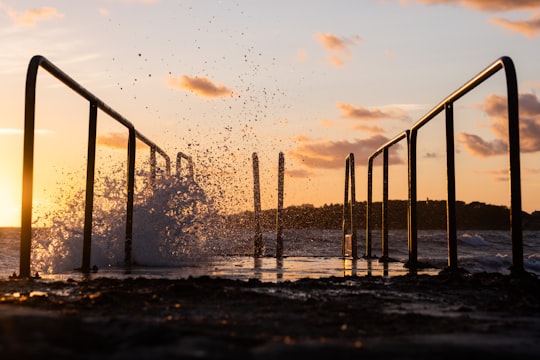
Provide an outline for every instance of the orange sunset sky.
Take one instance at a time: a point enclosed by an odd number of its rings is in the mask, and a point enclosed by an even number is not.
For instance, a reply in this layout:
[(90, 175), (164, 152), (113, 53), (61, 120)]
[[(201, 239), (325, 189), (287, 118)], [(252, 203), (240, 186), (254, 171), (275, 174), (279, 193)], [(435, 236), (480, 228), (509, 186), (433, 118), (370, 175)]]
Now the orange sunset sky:
[[(135, 125), (139, 131), (162, 147), (174, 159), (179, 150), (193, 157), (198, 182), (207, 187), (226, 211), (253, 209), (251, 155), (256, 151), (260, 158), (263, 208), (276, 207), (278, 152), (285, 154), (285, 206), (305, 204), (319, 205), (343, 202), (344, 158), (351, 152), (356, 157), (357, 201), (366, 200), (366, 158), (385, 142), (412, 125), (439, 102), (501, 56), (510, 56), (516, 65), (520, 97), (521, 163), (523, 210), (530, 212), (540, 209), (540, 1), (471, 0), (261, 1), (100, 0), (0, 1), (0, 78), (0, 226), (20, 226), (25, 79), (31, 56), (41, 54)], [(509, 206), (508, 166), (504, 75), (502, 71), (455, 104), (456, 172), (457, 199)], [(42, 69), (38, 75), (34, 196), (35, 212), (58, 205), (58, 198), (84, 186), (89, 105)], [(444, 117), (440, 116), (419, 132), (418, 199), (445, 199)], [(98, 116), (98, 173), (121, 177), (127, 137), (126, 131), (101, 112)], [(407, 199), (405, 143), (391, 149), (390, 198)], [(375, 167), (374, 200), (381, 200), (380, 166)], [(137, 153), (141, 169), (149, 153), (142, 146)]]

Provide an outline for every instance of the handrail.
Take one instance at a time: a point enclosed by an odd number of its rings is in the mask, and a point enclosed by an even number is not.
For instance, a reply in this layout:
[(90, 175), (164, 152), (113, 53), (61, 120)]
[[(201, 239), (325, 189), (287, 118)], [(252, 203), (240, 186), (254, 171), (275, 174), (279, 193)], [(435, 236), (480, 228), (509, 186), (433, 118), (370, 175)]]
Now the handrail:
[(382, 221), (381, 225), (382, 241), (382, 252), (383, 254), (381, 260), (386, 261), (388, 258), (389, 249), (388, 248), (388, 164), (389, 160), (388, 155), (388, 149), (402, 140), (409, 137), (409, 130), (406, 130), (387, 142), (368, 157), (368, 162), (367, 175), (368, 173), (367, 184), (366, 221), (366, 248), (364, 257), (368, 258), (372, 258), (372, 218), (371, 214), (372, 202), (372, 188), (373, 166), (373, 161), (379, 154), (383, 153), (383, 190), (382, 211)]
[(91, 232), (94, 188), (95, 152), (96, 146), (97, 110), (100, 109), (128, 129), (129, 133), (128, 142), (127, 210), (126, 219), (125, 261), (126, 265), (131, 265), (131, 253), (135, 167), (136, 139), (140, 140), (151, 148), (151, 167), (152, 177), (155, 177), (155, 152), (160, 153), (166, 160), (168, 173), (170, 173), (170, 159), (163, 150), (136, 130), (132, 123), (127, 120), (44, 57), (36, 54), (30, 61), (27, 71), (25, 95), (25, 115), (23, 161), (22, 203), (21, 216), (20, 278), (30, 278), (31, 241), (32, 237), (32, 211), (34, 159), (35, 109), (37, 74), (40, 66), (82, 97), (89, 101), (90, 106), (89, 115), (88, 151), (87, 166), (85, 217), (84, 228), (82, 272), (90, 272)]
[(182, 169), (181, 162), (182, 158), (188, 161), (188, 171), (189, 177), (192, 181), (194, 178), (194, 173), (193, 162), (192, 157), (187, 155), (182, 152), (178, 152), (177, 154), (176, 163), (176, 173), (179, 178), (181, 175), (181, 167)]
[[(350, 256), (354, 259), (357, 259), (357, 235), (355, 218), (356, 212), (355, 168), (354, 158), (354, 154), (350, 153), (346, 158), (345, 163), (345, 178), (344, 197), (342, 221), (342, 257)], [(350, 255), (348, 250), (350, 246)], [(349, 188), (350, 190), (350, 199), (349, 196)], [(348, 235), (347, 232), (351, 232)]]
[[(512, 242), (512, 260), (511, 273), (524, 273), (523, 260), (522, 218), (520, 162), (518, 89), (516, 73), (512, 60), (506, 56), (502, 56), (442, 101), (413, 125), (408, 131), (408, 183), (409, 187), (408, 226), (409, 268), (414, 269), (418, 266), (417, 257), (417, 204), (416, 153), (417, 133), (419, 129), (444, 110), (446, 117), (447, 184), (447, 226), (448, 248), (448, 266), (450, 270), (457, 270), (457, 253), (455, 179), (453, 121), (453, 103), (489, 78), (500, 70), (504, 68), (506, 80), (509, 136), (508, 140), (509, 144), (510, 196), (510, 226)], [(368, 175), (368, 193), (369, 191), (369, 173)], [(369, 227), (368, 221), (365, 227)], [(381, 149), (386, 147), (387, 143)]]
[(261, 204), (260, 185), (259, 162), (257, 153), (253, 151), (252, 156), (253, 178), (254, 189), (253, 187), (254, 195), (254, 228), (255, 232), (254, 239), (254, 257), (257, 258), (263, 256), (264, 252), (264, 244), (262, 236), (261, 219)]
[(284, 154), (281, 152), (279, 152), (278, 159), (278, 176), (277, 197), (276, 220), (276, 258), (282, 258), (283, 256), (283, 212), (284, 190), (284, 181), (285, 165)]

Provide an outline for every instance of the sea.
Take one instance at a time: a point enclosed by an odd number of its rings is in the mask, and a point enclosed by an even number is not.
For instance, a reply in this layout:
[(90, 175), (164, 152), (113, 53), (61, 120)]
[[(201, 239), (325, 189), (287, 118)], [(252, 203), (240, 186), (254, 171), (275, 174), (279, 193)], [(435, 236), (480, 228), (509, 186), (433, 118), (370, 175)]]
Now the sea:
[[(118, 200), (123, 184), (117, 184), (119, 191), (111, 191), (115, 186), (107, 184), (108, 191), (97, 197), (94, 205), (91, 256), (92, 273), (84, 274), (77, 270), (82, 264), (82, 253), (84, 213), (81, 203), (85, 197), (81, 194), (75, 194), (69, 198), (63, 197), (59, 209), (41, 216), (49, 221), (47, 226), (35, 226), (33, 230), (31, 252), (31, 274), (43, 279), (58, 280), (104, 277), (146, 277), (175, 279), (204, 276), (245, 280), (256, 279), (269, 282), (292, 281), (305, 278), (356, 276), (396, 276), (408, 274), (410, 270), (404, 265), (409, 259), (407, 233), (406, 229), (390, 229), (388, 243), (390, 262), (381, 262), (381, 230), (372, 230), (372, 258), (366, 258), (365, 229), (357, 229), (358, 259), (342, 256), (342, 231), (338, 229), (287, 229), (287, 219), (283, 219), (284, 227), (280, 238), (283, 244), (283, 256), (276, 258), (277, 230), (268, 229), (262, 233), (264, 248), (261, 257), (254, 257), (255, 227), (250, 223), (244, 227), (232, 226), (214, 205), (210, 195), (191, 180), (179, 177), (171, 177), (138, 192), (135, 201), (133, 218), (132, 265), (128, 268), (124, 266), (125, 254), (125, 206)], [(469, 272), (493, 272), (509, 274), (512, 263), (512, 241), (510, 231), (478, 230), (458, 230), (458, 267)], [(418, 274), (436, 275), (449, 264), (446, 230), (418, 230), (418, 260), (428, 266), (418, 270)], [(20, 227), (0, 228), (0, 279), (7, 279), (19, 274), (20, 254)], [(540, 276), (540, 231), (523, 231), (523, 258), (525, 271)]]
[[(362, 256), (365, 252), (364, 236), (359, 234), (358, 259), (341, 256), (341, 230), (288, 229), (283, 231), (283, 256), (276, 258), (275, 253), (277, 238), (273, 232), (263, 232), (265, 252), (261, 257), (253, 256), (249, 229), (245, 229), (235, 238), (218, 238), (206, 239), (204, 244), (188, 251), (172, 255), (177, 249), (163, 248), (150, 251), (138, 247), (133, 239), (133, 265), (127, 269), (123, 264), (122, 246), (108, 248), (91, 249), (99, 256), (92, 256), (92, 266), (96, 266), (96, 271), (89, 274), (83, 274), (76, 270), (81, 264), (80, 252), (68, 252), (65, 247), (55, 251), (52, 247), (46, 256), (37, 252), (45, 250), (32, 247), (32, 274), (38, 273), (41, 278), (55, 280), (77, 279), (85, 277), (108, 277), (121, 278), (138, 276), (171, 279), (204, 276), (246, 280), (252, 279), (275, 282), (305, 278), (317, 278), (333, 276), (395, 276), (408, 274), (409, 270), (405, 265), (408, 259), (407, 230), (392, 230), (389, 235), (389, 255), (395, 262), (380, 262), (381, 250), (373, 245), (372, 253), (373, 257), (368, 259)], [(469, 272), (495, 272), (507, 274), (512, 263), (510, 234), (504, 231), (476, 230), (458, 232), (458, 266)], [(447, 266), (447, 236), (444, 230), (420, 230), (418, 234), (418, 259), (429, 267), (418, 270), (419, 274), (437, 274)], [(0, 280), (19, 273), (20, 228), (0, 228)], [(524, 267), (527, 272), (540, 275), (540, 231), (525, 231), (523, 235)], [(379, 231), (373, 231), (374, 245)], [(113, 251), (117, 253), (107, 255), (104, 251)]]

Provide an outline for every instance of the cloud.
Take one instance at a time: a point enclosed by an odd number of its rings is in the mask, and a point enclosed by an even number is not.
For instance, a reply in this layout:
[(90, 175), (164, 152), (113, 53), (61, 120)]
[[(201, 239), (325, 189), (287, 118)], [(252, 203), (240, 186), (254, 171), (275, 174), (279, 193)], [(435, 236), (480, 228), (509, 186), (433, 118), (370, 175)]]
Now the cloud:
[(366, 132), (376, 134), (383, 134), (386, 132), (383, 128), (376, 126), (370, 126), (361, 124), (357, 124), (352, 127), (353, 130), (361, 132)]
[[(115, 1), (122, 3), (134, 3), (151, 4), (157, 3), (161, 0), (117, 0)], [(114, 2), (115, 0), (111, 0), (109, 0)]]
[(493, 18), (489, 21), (502, 27), (514, 32), (517, 32), (529, 37), (533, 37), (537, 35), (540, 30), (540, 14), (534, 14), (530, 20), (520, 21), (514, 21), (508, 20), (501, 18)]
[[(447, 4), (454, 4), (479, 11), (488, 12), (507, 12), (519, 10), (526, 11), (530, 11), (540, 9), (540, 0), (454, 0), (416, 0), (417, 3), (432, 5)], [(532, 37), (538, 34), (540, 23), (540, 15), (536, 13), (530, 20), (514, 21), (501, 18), (493, 18), (489, 21), (494, 24), (502, 27), (508, 30), (524, 34), (525, 36)], [(401, 1), (406, 3), (409, 1)]]
[(508, 169), (504, 168), (505, 169), (497, 169), (477, 170), (473, 171), (478, 174), (483, 174), (490, 175), (495, 182), (508, 182), (509, 178), (509, 173)]
[(99, 15), (104, 17), (109, 15), (109, 10), (106, 8), (101, 7), (96, 10), (98, 11)]
[(480, 137), (476, 135), (466, 133), (462, 133), (458, 134), (458, 142), (462, 144), (467, 150), (471, 155), (479, 157), (487, 157), (495, 155), (499, 155), (507, 153), (507, 143), (499, 139), (496, 139), (490, 142), (484, 140)]
[[(128, 141), (128, 133), (108, 133), (104, 135), (98, 135), (96, 139), (97, 144), (114, 149), (120, 149), (124, 150), (127, 149)], [(147, 146), (146, 144), (137, 139), (137, 146)]]
[(215, 84), (210, 80), (206, 78), (202, 77), (191, 77), (183, 75), (177, 78), (169, 76), (167, 81), (169, 88), (182, 89), (187, 90), (196, 94), (203, 97), (210, 98), (222, 97), (227, 96), (231, 96), (233, 92), (232, 90), (224, 86), (219, 84)]
[(423, 157), (428, 159), (432, 159), (439, 158), (439, 155), (436, 153), (432, 152), (428, 152), (426, 153), (425, 153)]
[(305, 62), (308, 60), (308, 55), (307, 51), (303, 48), (299, 48), (297, 51), (296, 58), (294, 59), (298, 62), (304, 63)]
[(310, 177), (315, 175), (315, 172), (309, 170), (304, 168), (305, 169), (286, 169), (285, 174), (287, 176), (290, 178), (305, 178)]
[[(297, 137), (297, 146), (288, 151), (287, 157), (292, 159), (297, 164), (308, 169), (339, 169), (344, 167), (345, 159), (352, 152), (355, 156), (356, 165), (367, 164), (367, 158), (381, 146), (389, 140), (389, 139), (381, 135), (375, 135), (366, 139), (360, 139), (353, 141), (340, 141), (318, 140), (307, 137)], [(395, 151), (390, 152), (389, 163), (396, 164), (406, 163), (406, 161), (400, 158)], [(401, 144), (396, 144), (393, 148), (398, 149)]]
[(408, 116), (406, 111), (400, 108), (392, 107), (385, 110), (377, 109), (369, 109), (364, 107), (358, 106), (354, 106), (350, 104), (344, 103), (338, 103), (337, 105), (341, 112), (341, 117), (343, 118), (356, 119), (368, 121), (380, 120), (381, 119), (390, 119), (409, 120), (409, 116)]
[(416, 2), (426, 4), (455, 4), (481, 11), (496, 11), (500, 12), (518, 10), (532, 10), (540, 8), (540, 0), (416, 0)]
[(336, 125), (334, 121), (330, 120), (320, 120), (319, 122), (322, 127), (327, 128), (332, 128)]
[(4, 11), (13, 22), (18, 25), (29, 26), (35, 26), (38, 22), (46, 20), (50, 20), (56, 18), (63, 18), (64, 15), (55, 8), (51, 7), (43, 7), (39, 9), (34, 8), (30, 8), (22, 12), (17, 11), (10, 7), (0, 2), (0, 9)]
[(109, 134), (101, 135), (97, 136), (97, 144), (107, 147), (115, 149), (126, 149), (128, 140), (128, 135), (124, 133), (107, 133)]
[(329, 33), (324, 34), (322, 33), (318, 33), (314, 36), (319, 42), (326, 50), (330, 52), (329, 63), (336, 67), (341, 67), (345, 65), (345, 61), (342, 56), (349, 58), (351, 57), (350, 46), (354, 46), (360, 43), (362, 39), (358, 36), (346, 37), (338, 37), (333, 34)]
[[(508, 133), (507, 104), (507, 100), (505, 96), (491, 94), (486, 99), (482, 107), (486, 113), (491, 123), (490, 128), (496, 139), (488, 142), (476, 135), (462, 133), (458, 135), (458, 140), (467, 150), (472, 156), (485, 157), (507, 153)], [(524, 93), (519, 95), (519, 106), (520, 150), (524, 153), (531, 153), (540, 151), (540, 102), (535, 94)]]

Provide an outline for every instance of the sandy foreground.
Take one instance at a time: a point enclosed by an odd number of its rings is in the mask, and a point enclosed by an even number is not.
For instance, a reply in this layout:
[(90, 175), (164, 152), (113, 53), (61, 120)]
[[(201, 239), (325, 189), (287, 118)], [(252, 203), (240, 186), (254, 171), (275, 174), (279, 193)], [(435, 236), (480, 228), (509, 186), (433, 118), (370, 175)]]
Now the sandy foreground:
[(279, 358), (432, 359), (484, 358), (482, 359), (540, 358), (540, 279), (534, 275), (506, 276), (499, 274), (442, 274), (426, 275), (335, 277), (278, 282), (244, 281), (202, 276), (175, 280), (138, 277), (119, 279), (97, 277), (81, 280), (54, 281), (34, 280), (0, 280), (0, 359), (44, 358), (49, 359), (275, 359)]

